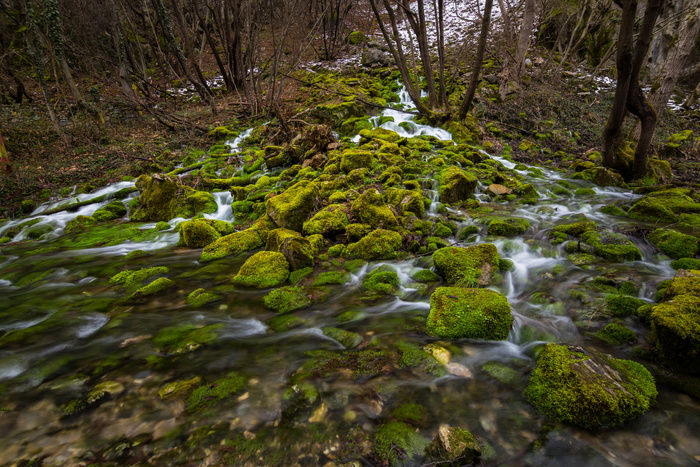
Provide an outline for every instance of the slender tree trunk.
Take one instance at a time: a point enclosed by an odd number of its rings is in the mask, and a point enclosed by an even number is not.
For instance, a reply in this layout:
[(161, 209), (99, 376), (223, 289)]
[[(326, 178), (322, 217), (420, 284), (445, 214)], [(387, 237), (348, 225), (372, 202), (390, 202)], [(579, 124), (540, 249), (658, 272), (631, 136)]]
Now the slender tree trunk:
[(11, 167), (8, 153), (4, 144), (3, 138), (0, 132), (0, 167), (3, 173), (7, 174), (11, 173)]
[(513, 79), (518, 84), (524, 68), (525, 59), (527, 52), (529, 43), (533, 28), (535, 16), (535, 0), (525, 0), (525, 6), (523, 20), (519, 34), (515, 54), (514, 75)]
[(485, 0), (484, 12), (480, 34), (480, 38), (474, 65), (470, 79), (470, 83), (459, 111), (459, 119), (464, 120), (471, 107), (477, 87), (485, 51), (487, 38), (490, 26), (491, 15), (493, 0)]

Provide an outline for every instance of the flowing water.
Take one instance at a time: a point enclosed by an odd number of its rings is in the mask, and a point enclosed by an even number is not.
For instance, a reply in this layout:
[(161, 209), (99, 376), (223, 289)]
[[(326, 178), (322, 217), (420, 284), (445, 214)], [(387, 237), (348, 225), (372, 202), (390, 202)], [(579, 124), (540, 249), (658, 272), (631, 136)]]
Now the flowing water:
[[(485, 465), (624, 465), (697, 465), (700, 453), (700, 403), (659, 383), (658, 403), (645, 415), (621, 428), (597, 432), (548, 423), (522, 396), (538, 350), (546, 342), (587, 345), (626, 358), (630, 356), (593, 338), (601, 294), (589, 286), (599, 277), (637, 284), (640, 298), (651, 302), (658, 283), (673, 276), (670, 260), (631, 236), (643, 253), (643, 260), (615, 264), (601, 260), (580, 265), (546, 236), (554, 226), (571, 222), (583, 215), (605, 227), (625, 230), (627, 220), (599, 212), (602, 206), (636, 199), (626, 190), (594, 187), (582, 180), (566, 180), (557, 172), (518, 165), (495, 155), (493, 160), (519, 173), (541, 193), (536, 204), (492, 201), (481, 186), (477, 194), (482, 206), (500, 214), (526, 218), (531, 224), (525, 234), (514, 238), (488, 237), (486, 227), (459, 209), (445, 210), (437, 201), (437, 184), (424, 192), (432, 201), (428, 216), (450, 216), (460, 229), (477, 225), (477, 232), (462, 241), (455, 235), (447, 240), (459, 246), (491, 241), (515, 265), (494, 288), (509, 298), (515, 320), (508, 340), (500, 342), (466, 340), (442, 341), (452, 355), (446, 372), (433, 372), (411, 366), (385, 369), (367, 378), (329, 377), (316, 382), (319, 399), (291, 416), (287, 396), (298, 389), (293, 376), (310, 359), (309, 352), (322, 350), (342, 355), (345, 346), (323, 330), (334, 326), (361, 336), (359, 347), (418, 349), (436, 341), (420, 331), (429, 310), (430, 287), (412, 281), (411, 274), (432, 264), (429, 256), (367, 264), (347, 275), (344, 285), (327, 285), (324, 299), (282, 321), (260, 301), (268, 291), (233, 289), (227, 281), (246, 258), (232, 257), (205, 264), (199, 261), (200, 251), (177, 247), (176, 218), (168, 228), (140, 241), (83, 249), (59, 242), (67, 222), (79, 215), (90, 215), (110, 200), (44, 215), (67, 200), (39, 207), (29, 218), (54, 227), (50, 234), (25, 243), (29, 226), (14, 233), (13, 242), (0, 250), (0, 332), (0, 346), (0, 464), (12, 465), (23, 459), (43, 458), (45, 465), (127, 465), (217, 465), (223, 459), (234, 466), (238, 455), (257, 465), (323, 465), (330, 461), (370, 465), (367, 457), (353, 457), (401, 404), (418, 403), (426, 410), (418, 434), (429, 441), (442, 423), (467, 429), (483, 441)], [(249, 380), (244, 391), (200, 412), (185, 411), (183, 397), (161, 398), (158, 393), (167, 383), (195, 379), (210, 384), (235, 370)], [(177, 286), (141, 302), (122, 301), (122, 290), (110, 284), (108, 279), (121, 270), (163, 266)], [(160, 330), (185, 325), (199, 327), (217, 325), (215, 335), (204, 344), (194, 343), (176, 352), (163, 352), (152, 339)], [(368, 297), (361, 290), (362, 277), (378, 267), (393, 267), (402, 282), (398, 294), (382, 298)], [(394, 121), (383, 125), (405, 136), (424, 133), (448, 140), (450, 133), (415, 124), (407, 113), (393, 112)], [(65, 409), (71, 402), (89, 397), (90, 391), (104, 381), (112, 385), (109, 395), (76, 416)], [(201, 287), (219, 292), (221, 299), (200, 307), (188, 305), (186, 295)], [(233, 221), (230, 193), (215, 193), (219, 209), (207, 218)], [(77, 200), (113, 193), (134, 184), (123, 182)], [(27, 220), (0, 224), (0, 238)], [(626, 323), (643, 337), (647, 331), (640, 323), (628, 317)], [(256, 439), (261, 440), (258, 458), (246, 451)], [(584, 291), (593, 301), (585, 305), (577, 297)], [(574, 195), (577, 188), (593, 188), (593, 193)], [(404, 462), (420, 465), (420, 455)], [(152, 231), (155, 224), (143, 224), (139, 228)]]

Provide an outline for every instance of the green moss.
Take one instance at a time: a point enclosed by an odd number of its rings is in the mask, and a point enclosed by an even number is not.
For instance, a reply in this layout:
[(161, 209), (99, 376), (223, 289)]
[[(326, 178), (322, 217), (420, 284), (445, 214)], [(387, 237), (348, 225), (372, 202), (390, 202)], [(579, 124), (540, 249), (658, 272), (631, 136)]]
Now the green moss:
[(615, 323), (611, 323), (595, 333), (596, 337), (612, 345), (619, 345), (632, 343), (636, 341), (636, 335), (634, 331), (622, 325)]
[(553, 230), (555, 232), (561, 233), (575, 237), (581, 237), (585, 233), (591, 231), (597, 231), (597, 226), (595, 222), (586, 220), (569, 224), (556, 226)]
[(338, 341), (341, 345), (342, 344), (346, 349), (358, 347), (364, 340), (359, 334), (349, 331), (333, 327), (327, 327), (323, 329), (323, 333), (327, 336)]
[(542, 351), (525, 392), (532, 403), (544, 414), (558, 421), (569, 423), (589, 429), (608, 428), (620, 425), (641, 415), (649, 409), (657, 394), (653, 378), (644, 367), (635, 362), (616, 359), (577, 347), (571, 347), (555, 344), (547, 344)]
[(202, 219), (194, 219), (196, 220), (187, 221), (180, 224), (180, 243), (189, 248), (202, 248), (212, 243), (223, 235), (231, 234), (234, 228), (228, 223), (220, 220)]
[(459, 287), (440, 287), (431, 295), (430, 310), (426, 325), (426, 329), (429, 334), (437, 337), (452, 338), (468, 338), (494, 340), (504, 340), (508, 338), (512, 321), (510, 306), (505, 296), (490, 289), (471, 289)]
[(344, 377), (356, 380), (363, 380), (389, 373), (396, 368), (396, 363), (400, 358), (398, 352), (385, 349), (366, 349), (362, 350), (353, 350), (335, 351), (317, 350), (306, 352), (311, 358), (302, 365), (295, 378), (310, 377), (330, 378), (337, 377)]
[(310, 219), (303, 223), (303, 231), (305, 235), (320, 234), (328, 237), (332, 237), (344, 233), (346, 226), (350, 223), (346, 211), (346, 206), (342, 204), (331, 204), (317, 213)]
[(141, 192), (138, 198), (136, 209), (132, 212), (130, 217), (132, 221), (141, 222), (149, 222), (167, 221), (175, 217), (175, 214), (183, 204), (185, 195), (185, 191), (183, 187), (170, 178), (163, 176), (155, 176), (151, 177), (143, 175), (136, 180), (136, 186)]
[(394, 214), (389, 207), (385, 204), (381, 194), (375, 189), (369, 189), (352, 202), (351, 207), (351, 211), (354, 217), (364, 224), (370, 225), (373, 229), (382, 228), (394, 228), (399, 225)]
[(319, 189), (316, 183), (306, 180), (302, 180), (289, 188), (283, 193), (266, 200), (266, 208), (268, 216), (280, 227), (301, 232), (304, 222), (314, 210), (319, 201)]
[(361, 140), (361, 144), (365, 144), (371, 140), (375, 139), (392, 143), (396, 143), (402, 138), (399, 134), (394, 131), (378, 127), (368, 130), (363, 130), (360, 132)]
[(102, 221), (116, 219), (123, 217), (127, 214), (127, 209), (121, 201), (113, 201), (94, 212), (92, 216), (98, 221)]
[(288, 262), (283, 254), (277, 252), (265, 251), (261, 251), (251, 256), (241, 267), (237, 275), (232, 279), (232, 283), (238, 286), (242, 286), (260, 288), (265, 288), (276, 287), (286, 282), (290, 274)]
[(312, 273), (314, 269), (311, 267), (307, 267), (290, 272), (289, 282), (292, 284), (297, 284), (302, 279)]
[(388, 188), (386, 192), (387, 201), (391, 204), (398, 207), (404, 215), (409, 212), (414, 214), (419, 217), (423, 217), (425, 213), (425, 205), (422, 193), (416, 190), (409, 190), (397, 188)]
[(374, 435), (374, 452), (377, 458), (382, 462), (392, 466), (400, 465), (404, 465), (405, 459), (412, 460), (415, 456), (419, 456), (429, 444), (429, 441), (418, 434), (414, 428), (402, 422), (389, 422), (379, 427)]
[(165, 267), (155, 267), (151, 268), (147, 268), (136, 270), (124, 270), (110, 278), (110, 283), (114, 285), (119, 284), (123, 284), (125, 287), (130, 288), (142, 282), (146, 279), (154, 276), (167, 274), (169, 272), (169, 268)]
[(426, 458), (424, 461), (436, 466), (449, 467), (458, 467), (468, 465), (480, 465), (481, 448), (476, 438), (469, 432), (460, 428), (455, 427), (441, 426), (437, 436), (426, 450)]
[(700, 296), (700, 271), (690, 270), (691, 271), (679, 270), (674, 278), (670, 282), (666, 283), (663, 282), (659, 284), (659, 291), (663, 289), (663, 299), (667, 301), (678, 295), (693, 295)]
[(346, 226), (345, 232), (350, 242), (357, 242), (372, 231), (372, 227), (367, 224), (350, 224)]
[(187, 296), (187, 303), (192, 306), (196, 308), (202, 307), (207, 304), (221, 299), (222, 297), (220, 295), (207, 291), (203, 288), (199, 288), (192, 292)]
[(436, 271), (448, 284), (463, 287), (474, 287), (478, 285), (488, 285), (492, 281), (494, 273), (499, 267), (500, 257), (495, 246), (491, 244), (481, 244), (465, 248), (457, 247), (449, 247), (440, 249), (433, 253), (433, 259)]
[(224, 326), (217, 324), (201, 327), (190, 325), (185, 325), (173, 327), (166, 327), (159, 330), (154, 336), (152, 340), (159, 352), (166, 354), (178, 354), (190, 352), (206, 344), (210, 343), (216, 339), (218, 335), (217, 331)]
[(355, 243), (349, 244), (345, 251), (345, 255), (349, 258), (356, 259), (363, 259), (369, 261), (394, 259), (398, 257), (402, 246), (402, 238), (400, 234), (396, 232), (382, 229), (378, 229), (373, 231)]
[(346, 272), (342, 271), (327, 271), (321, 273), (317, 276), (312, 284), (314, 286), (319, 286), (335, 284), (344, 284), (349, 280), (349, 276)]
[(296, 310), (306, 308), (311, 304), (311, 300), (308, 295), (306, 290), (301, 287), (294, 287), (286, 286), (271, 291), (263, 298), (263, 302), (267, 307), (272, 309), (279, 313), (287, 313)]
[(309, 240), (301, 236), (301, 234), (295, 231), (286, 229), (274, 229), (269, 232), (266, 246), (266, 250), (271, 251), (275, 251), (283, 254), (289, 263), (290, 270), (297, 270), (312, 266), (314, 259), (314, 248)]
[(453, 204), (462, 201), (467, 200), (473, 193), (478, 180), (475, 176), (454, 166), (450, 166), (435, 175), (439, 183), (439, 198), (442, 203)]
[(432, 282), (436, 282), (440, 280), (440, 276), (436, 274), (436, 273), (429, 269), (422, 269), (412, 274), (411, 277), (414, 281), (423, 283)]
[(201, 376), (197, 376), (190, 379), (173, 381), (162, 386), (158, 393), (159, 397), (164, 400), (181, 396), (191, 391), (196, 387), (200, 385), (202, 380)]
[(646, 304), (645, 301), (634, 297), (622, 295), (608, 295), (606, 298), (607, 311), (614, 316), (622, 317), (625, 316), (630, 316), (636, 314), (638, 308)]
[(232, 396), (238, 393), (244, 389), (247, 383), (247, 379), (242, 375), (233, 371), (225, 377), (217, 380), (210, 384), (201, 386), (195, 389), (188, 397), (186, 401), (186, 411), (193, 412), (212, 405), (224, 399)]
[(640, 260), (643, 258), (640, 250), (622, 234), (606, 231), (600, 233), (593, 231), (587, 231), (582, 236), (582, 240), (593, 247), (595, 254), (607, 260), (618, 262)]
[(651, 313), (652, 330), (656, 338), (656, 349), (667, 365), (692, 373), (700, 373), (700, 296), (696, 293), (675, 295), (672, 299), (653, 306)]
[(355, 169), (364, 168), (371, 168), (374, 162), (374, 158), (372, 152), (358, 149), (348, 149), (343, 152), (340, 163), (340, 169), (346, 173), (348, 173)]
[(674, 222), (678, 220), (680, 214), (700, 213), (700, 203), (695, 202), (688, 194), (688, 191), (681, 189), (671, 189), (655, 192), (644, 196), (637, 201), (628, 212), (629, 216), (636, 219), (648, 220), (654, 222), (662, 221), (665, 222)]
[(362, 287), (368, 290), (380, 294), (390, 294), (395, 293), (398, 289), (400, 282), (398, 275), (394, 269), (387, 266), (383, 266), (372, 271), (363, 278)]
[(206, 261), (220, 258), (231, 255), (236, 255), (246, 251), (256, 249), (263, 246), (263, 241), (257, 229), (250, 228), (245, 230), (237, 232), (221, 237), (204, 247), (201, 257), (201, 261)]
[(623, 217), (627, 215), (626, 211), (625, 211), (618, 206), (614, 205), (607, 205), (600, 208), (599, 211), (602, 213), (610, 215), (619, 216)]
[(674, 230), (666, 229), (656, 229), (646, 237), (659, 249), (670, 257), (675, 259), (686, 258), (694, 258), (700, 251), (700, 241), (696, 237), (678, 232)]
[(682, 258), (671, 262), (671, 267), (675, 269), (698, 270), (700, 270), (700, 259), (688, 258)]
[(163, 277), (157, 279), (145, 286), (140, 288), (133, 293), (130, 297), (130, 299), (137, 299), (157, 294), (168, 288), (169, 288), (175, 285), (175, 282), (170, 279)]
[(367, 261), (360, 259), (356, 259), (358, 260), (352, 260), (346, 261), (344, 265), (344, 269), (349, 272), (354, 273), (358, 271), (367, 264)]
[(510, 217), (506, 218), (495, 218), (488, 222), (488, 235), (503, 236), (515, 236), (524, 234), (530, 226), (530, 222), (526, 219), (515, 217)]

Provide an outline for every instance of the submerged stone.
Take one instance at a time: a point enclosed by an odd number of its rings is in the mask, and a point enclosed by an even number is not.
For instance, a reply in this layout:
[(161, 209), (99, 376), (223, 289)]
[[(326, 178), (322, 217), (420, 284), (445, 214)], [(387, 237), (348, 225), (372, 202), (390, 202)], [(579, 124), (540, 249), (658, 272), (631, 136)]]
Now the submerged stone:
[(465, 248), (457, 247), (448, 247), (437, 250), (432, 256), (437, 274), (444, 278), (448, 284), (463, 287), (485, 286), (491, 283), (495, 272), (500, 268), (500, 257), (494, 244), (481, 244)]
[(162, 277), (155, 280), (149, 284), (135, 291), (130, 297), (132, 299), (136, 299), (145, 297), (159, 293), (166, 289), (171, 287), (175, 285), (175, 282), (170, 279)]
[(654, 402), (657, 395), (654, 379), (647, 369), (638, 363), (627, 360), (621, 360), (590, 350), (579, 347), (550, 344), (545, 346), (532, 373), (525, 393), (532, 403), (544, 414), (556, 420), (589, 429), (611, 428), (620, 425), (645, 413)]
[(428, 445), (429, 441), (418, 434), (416, 429), (405, 423), (401, 422), (390, 422), (380, 426), (375, 433), (374, 438), (374, 451), (377, 458), (387, 465), (404, 465), (406, 459), (411, 460), (416, 456), (420, 455)]
[(203, 288), (199, 288), (192, 292), (187, 296), (187, 303), (193, 307), (198, 308), (203, 306), (214, 301), (216, 301), (222, 298), (220, 295), (207, 291)]
[(311, 299), (309, 298), (305, 289), (301, 287), (293, 287), (287, 286), (270, 291), (263, 299), (263, 303), (268, 307), (279, 313), (287, 313), (296, 310), (305, 308), (311, 304)]
[(427, 319), (426, 328), (428, 334), (438, 337), (447, 338), (466, 338), (496, 340), (504, 340), (508, 338), (513, 319), (508, 301), (504, 295), (489, 289), (480, 289), (456, 287), (440, 287), (431, 295), (430, 306), (430, 312)]
[(286, 282), (290, 274), (288, 262), (283, 254), (278, 252), (262, 251), (251, 256), (241, 267), (238, 273), (232, 280), (235, 285), (259, 288), (268, 288), (278, 286)]
[(437, 465), (448, 467), (458, 467), (468, 465), (475, 465), (479, 463), (481, 452), (481, 448), (475, 437), (469, 432), (460, 428), (441, 425), (436, 436), (426, 450), (426, 458), (423, 462), (433, 463)]

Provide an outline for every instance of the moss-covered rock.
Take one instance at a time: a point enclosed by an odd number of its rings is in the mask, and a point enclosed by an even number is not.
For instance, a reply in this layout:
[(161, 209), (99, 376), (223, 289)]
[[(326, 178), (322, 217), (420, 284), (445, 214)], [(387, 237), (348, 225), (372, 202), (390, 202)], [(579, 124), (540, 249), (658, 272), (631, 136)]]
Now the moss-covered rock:
[(528, 398), (542, 413), (556, 420), (591, 429), (608, 428), (618, 426), (645, 413), (655, 401), (657, 393), (653, 377), (641, 364), (626, 360), (619, 360), (603, 354), (577, 347), (554, 344), (547, 344), (541, 352), (536, 368), (532, 372), (526, 391)]
[(199, 348), (203, 345), (210, 343), (216, 339), (218, 335), (217, 331), (223, 326), (219, 324), (202, 327), (187, 324), (179, 326), (161, 328), (153, 337), (153, 342), (158, 351), (164, 354), (180, 354), (190, 352)]
[(224, 377), (217, 380), (210, 384), (203, 385), (193, 390), (186, 400), (186, 410), (189, 412), (194, 412), (203, 408), (214, 404), (226, 398), (234, 395), (244, 389), (247, 383), (247, 378), (239, 373), (233, 372)]
[(553, 229), (554, 232), (561, 233), (575, 237), (579, 238), (585, 233), (589, 231), (597, 231), (597, 224), (593, 221), (586, 220), (557, 226)]
[(700, 240), (693, 236), (685, 234), (669, 229), (657, 229), (649, 234), (647, 237), (653, 244), (663, 252), (672, 258), (676, 259), (685, 258), (694, 258), (700, 251)]
[(99, 221), (111, 220), (121, 218), (127, 214), (127, 209), (123, 202), (119, 201), (113, 201), (99, 209), (93, 213), (92, 217)]
[(319, 234), (328, 237), (333, 237), (345, 232), (345, 228), (350, 222), (346, 213), (346, 206), (342, 204), (331, 204), (317, 213), (310, 219), (303, 223), (303, 231), (305, 235)]
[(199, 288), (192, 292), (187, 296), (187, 303), (192, 306), (196, 308), (202, 307), (207, 304), (221, 299), (222, 297), (215, 293), (209, 292), (203, 288)]
[(399, 255), (402, 245), (402, 238), (400, 234), (396, 232), (382, 229), (378, 229), (373, 231), (358, 241), (349, 245), (345, 250), (345, 254), (348, 258), (357, 259), (363, 259), (368, 261), (377, 260), (381, 260), (396, 259)]
[(393, 212), (385, 203), (381, 194), (375, 189), (369, 189), (352, 202), (351, 207), (351, 211), (354, 217), (364, 224), (370, 225), (373, 229), (386, 228), (397, 228), (398, 222)]
[(349, 173), (353, 170), (363, 168), (370, 169), (374, 162), (374, 157), (372, 152), (360, 149), (347, 149), (343, 151), (340, 163), (340, 169), (346, 173)]
[(524, 234), (530, 225), (529, 221), (527, 219), (515, 217), (509, 217), (505, 218), (495, 218), (489, 221), (487, 231), (489, 235), (500, 236), (515, 236)]
[(651, 307), (651, 322), (652, 330), (656, 338), (656, 349), (667, 365), (693, 373), (700, 373), (700, 296), (696, 294), (677, 294), (671, 299)]
[(232, 233), (234, 229), (232, 225), (225, 221), (210, 219), (196, 219), (183, 222), (180, 226), (180, 243), (185, 246), (191, 248), (202, 248), (210, 244), (222, 236)]
[[(665, 285), (663, 292), (661, 296), (665, 302), (672, 299), (678, 295), (693, 295), (700, 296), (700, 271), (696, 270), (678, 270), (674, 278)], [(659, 289), (661, 292), (663, 282), (659, 285)]]
[(133, 222), (150, 222), (167, 221), (176, 217), (191, 217), (199, 213), (209, 213), (216, 212), (217, 206), (214, 196), (210, 193), (193, 189), (179, 184), (168, 176), (162, 175), (149, 176), (143, 175), (136, 180), (136, 186), (141, 192), (138, 198), (136, 207), (130, 217)]
[(387, 465), (395, 466), (404, 465), (404, 459), (412, 460), (415, 456), (419, 456), (429, 444), (429, 441), (418, 434), (414, 428), (402, 422), (390, 422), (380, 426), (374, 434), (374, 453), (379, 460)]
[(263, 302), (267, 307), (272, 309), (279, 313), (287, 313), (296, 310), (306, 308), (311, 304), (311, 300), (304, 288), (296, 286), (286, 286), (271, 291), (263, 298)]
[(302, 180), (289, 188), (284, 192), (267, 200), (266, 205), (267, 215), (280, 227), (301, 232), (304, 222), (315, 209), (319, 201), (319, 189), (317, 184), (308, 180)]
[(619, 345), (632, 343), (636, 341), (636, 335), (634, 331), (618, 323), (611, 323), (595, 333), (596, 337), (612, 345)]
[(617, 262), (640, 260), (642, 259), (642, 252), (624, 235), (619, 233), (608, 231), (598, 232), (592, 231), (588, 231), (582, 234), (582, 240), (593, 248), (595, 254), (607, 260)]
[(287, 281), (290, 273), (289, 264), (285, 257), (282, 253), (269, 251), (261, 251), (251, 256), (241, 267), (238, 273), (232, 280), (235, 285), (242, 286), (260, 288), (267, 288), (280, 286)]
[(640, 198), (628, 211), (628, 215), (633, 218), (656, 222), (660, 221), (665, 222), (673, 222), (678, 220), (680, 214), (700, 213), (700, 203), (695, 202), (695, 200), (689, 196), (689, 190), (679, 189), (670, 189), (651, 193)]
[(367, 130), (362, 130), (360, 133), (361, 138), (361, 143), (364, 144), (374, 139), (391, 143), (396, 143), (402, 138), (399, 134), (391, 130), (379, 127)]
[(162, 277), (155, 280), (147, 285), (136, 290), (129, 298), (132, 299), (138, 299), (157, 294), (175, 285), (174, 281), (165, 277)]
[(431, 295), (429, 315), (427, 319), (426, 330), (431, 335), (443, 338), (466, 338), (496, 340), (504, 340), (508, 338), (513, 319), (507, 298), (501, 294), (489, 289), (480, 289), (456, 287), (440, 287)]
[(211, 243), (205, 246), (202, 252), (201, 260), (206, 261), (224, 257), (226, 256), (235, 255), (262, 247), (264, 243), (257, 229), (250, 228), (245, 230), (226, 235), (217, 239)]
[(437, 434), (426, 450), (426, 458), (423, 463), (432, 464), (447, 467), (458, 467), (468, 465), (477, 465), (480, 463), (481, 449), (478, 442), (474, 436), (469, 432), (460, 428), (441, 425)]
[(478, 180), (475, 176), (455, 166), (450, 166), (437, 174), (436, 177), (439, 182), (439, 189), (438, 187), (439, 198), (442, 203), (454, 204), (468, 199), (474, 192)]
[(292, 230), (284, 229), (274, 229), (269, 232), (266, 246), (266, 250), (279, 252), (283, 254), (287, 260), (292, 271), (305, 268), (313, 265), (315, 251), (310, 241), (297, 232)]
[(114, 285), (121, 284), (127, 288), (132, 288), (147, 279), (156, 276), (161, 276), (166, 274), (169, 272), (169, 268), (162, 266), (157, 267), (145, 268), (134, 270), (125, 270), (118, 273), (111, 277), (109, 282)]
[(614, 316), (620, 317), (629, 316), (636, 314), (638, 308), (646, 304), (645, 301), (635, 297), (623, 295), (608, 295), (606, 298), (606, 307), (608, 312)]
[(485, 286), (491, 283), (495, 272), (500, 268), (500, 257), (494, 244), (481, 244), (465, 248), (457, 247), (451, 247), (441, 248), (432, 254), (436, 272), (450, 285), (465, 287)]
[(388, 188), (386, 192), (387, 201), (391, 204), (398, 207), (404, 215), (411, 213), (420, 218), (425, 214), (425, 202), (422, 193), (417, 190), (410, 190), (398, 188)]
[(397, 291), (400, 284), (400, 281), (398, 275), (394, 269), (388, 266), (383, 266), (372, 271), (363, 278), (362, 285), (364, 289), (380, 294), (391, 294)]

